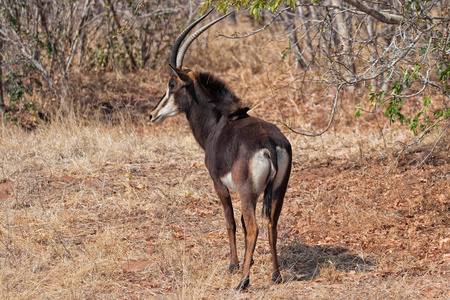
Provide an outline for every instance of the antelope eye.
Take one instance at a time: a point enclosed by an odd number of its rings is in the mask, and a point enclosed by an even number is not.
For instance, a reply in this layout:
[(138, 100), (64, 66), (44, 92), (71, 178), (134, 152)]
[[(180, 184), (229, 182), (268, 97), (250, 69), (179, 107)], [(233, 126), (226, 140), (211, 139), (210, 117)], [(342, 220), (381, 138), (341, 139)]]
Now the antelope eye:
[(169, 82), (168, 86), (169, 84), (169, 89), (173, 89), (175, 87), (175, 83), (173, 82)]

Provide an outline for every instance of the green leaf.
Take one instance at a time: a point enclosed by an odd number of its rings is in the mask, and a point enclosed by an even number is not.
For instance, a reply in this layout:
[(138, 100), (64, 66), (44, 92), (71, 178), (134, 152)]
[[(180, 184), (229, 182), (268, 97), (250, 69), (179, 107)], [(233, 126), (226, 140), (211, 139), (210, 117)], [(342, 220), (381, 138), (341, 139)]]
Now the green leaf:
[(428, 50), (428, 46), (423, 46), (425, 47), (422, 47), (419, 54), (420, 56), (424, 55), (427, 51)]
[(397, 116), (401, 124), (403, 125), (405, 118), (405, 116), (403, 114), (399, 113), (397, 113)]
[(443, 71), (441, 72), (440, 77), (440, 81), (445, 81), (450, 75), (450, 67), (447, 68)]
[(425, 107), (429, 107), (431, 103), (431, 99), (427, 96), (424, 100), (424, 105)]
[(420, 65), (416, 65), (413, 70), (414, 73), (418, 73), (420, 70), (422, 66)]
[(444, 118), (449, 118), (450, 116), (450, 109), (446, 109), (444, 113)]
[(395, 95), (400, 95), (403, 90), (403, 84), (400, 84), (399, 81), (395, 81), (392, 85), (392, 93)]
[(420, 128), (422, 132), (427, 128), (427, 125), (426, 124), (422, 124), (421, 126), (420, 124)]
[(439, 109), (434, 112), (434, 116), (435, 118), (439, 118), (443, 116), (444, 114), (445, 113), (441, 110)]
[(282, 59), (283, 61), (287, 56), (291, 49), (291, 46), (286, 47), (282, 52), (281, 51)]
[(386, 74), (386, 78), (390, 78), (390, 77), (392, 73), (393, 69), (389, 69), (391, 70), (388, 70)]

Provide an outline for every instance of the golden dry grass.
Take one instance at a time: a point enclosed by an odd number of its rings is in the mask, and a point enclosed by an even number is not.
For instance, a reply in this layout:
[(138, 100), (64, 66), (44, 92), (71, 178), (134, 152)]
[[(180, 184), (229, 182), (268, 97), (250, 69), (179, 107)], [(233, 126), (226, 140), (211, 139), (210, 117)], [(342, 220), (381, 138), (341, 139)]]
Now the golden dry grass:
[[(227, 274), (229, 249), (222, 210), (203, 162), (203, 154), (190, 132), (183, 116), (174, 117), (159, 125), (149, 124), (145, 118), (145, 106), (155, 102), (164, 82), (165, 75), (149, 72), (136, 77), (104, 73), (99, 80), (99, 101), (133, 99), (135, 105), (125, 106), (107, 116), (88, 119), (82, 116), (74, 120), (49, 122), (30, 132), (2, 123), (0, 132), (0, 298), (6, 299), (357, 299), (450, 299), (450, 255), (449, 184), (450, 164), (447, 151), (436, 152), (434, 159), (414, 171), (407, 163), (426, 154), (430, 141), (405, 154), (389, 176), (381, 178), (393, 161), (393, 153), (412, 136), (403, 129), (381, 125), (373, 118), (354, 119), (351, 101), (343, 103), (337, 119), (330, 131), (318, 139), (293, 134), (281, 126), (294, 148), (293, 171), (279, 226), (279, 246), (284, 284), (270, 285), (270, 255), (264, 221), (260, 220), (260, 231), (249, 290), (243, 293), (234, 291), (240, 276)], [(327, 121), (330, 98), (316, 87), (311, 87), (308, 99), (295, 100), (290, 90), (277, 90), (282, 71), (273, 72), (279, 47), (237, 46), (228, 40), (209, 44), (212, 54), (234, 47), (245, 47), (252, 61), (244, 62), (242, 49), (221, 58), (236, 55), (240, 66), (217, 65), (219, 73), (239, 95), (254, 104), (252, 114), (277, 123), (286, 116), (300, 128), (321, 129)], [(239, 255), (243, 255), (242, 231), (238, 230)], [(97, 85), (90, 86), (80, 79), (80, 86), (93, 91)], [(239, 201), (234, 199), (235, 213), (239, 221)], [(270, 45), (272, 40), (262, 39), (258, 45)]]
[[(181, 115), (158, 126), (141, 127), (124, 124), (113, 126), (97, 123), (83, 126), (75, 122), (48, 124), (34, 132), (3, 126), (1, 133), (2, 146), (1, 175), (1, 266), (2, 298), (16, 299), (35, 298), (162, 298), (208, 299), (241, 298), (269, 299), (276, 298), (444, 298), (449, 296), (448, 201), (446, 197), (449, 190), (448, 178), (441, 178), (436, 175), (448, 176), (449, 164), (408, 173), (397, 171), (395, 175), (380, 181), (372, 178), (387, 168), (375, 162), (360, 162), (370, 159), (371, 145), (377, 145), (374, 137), (355, 134), (327, 134), (320, 142), (286, 132), (295, 149), (293, 177), (280, 223), (280, 251), (285, 283), (271, 287), (268, 274), (270, 269), (267, 236), (261, 220), (261, 235), (257, 246), (249, 291), (240, 295), (233, 290), (240, 277), (227, 274), (228, 246), (222, 211), (203, 163), (203, 156)], [(359, 145), (351, 141), (370, 140), (364, 148), (364, 158), (360, 157)], [(239, 242), (242, 256), (242, 232)], [(432, 205), (427, 196), (438, 202)], [(235, 201), (238, 218), (239, 202)]]

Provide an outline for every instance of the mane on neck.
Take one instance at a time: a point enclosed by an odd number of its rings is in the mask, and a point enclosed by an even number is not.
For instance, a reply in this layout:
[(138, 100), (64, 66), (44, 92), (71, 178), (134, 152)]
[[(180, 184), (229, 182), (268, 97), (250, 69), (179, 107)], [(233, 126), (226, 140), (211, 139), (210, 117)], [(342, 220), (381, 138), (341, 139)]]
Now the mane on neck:
[(217, 110), (222, 116), (225, 116), (231, 119), (239, 119), (248, 116), (247, 112), (250, 108), (243, 103), (228, 87), (225, 82), (224, 82), (210, 73), (205, 72), (203, 73), (198, 73), (196, 77), (197, 81), (206, 91), (212, 99), (210, 102)]

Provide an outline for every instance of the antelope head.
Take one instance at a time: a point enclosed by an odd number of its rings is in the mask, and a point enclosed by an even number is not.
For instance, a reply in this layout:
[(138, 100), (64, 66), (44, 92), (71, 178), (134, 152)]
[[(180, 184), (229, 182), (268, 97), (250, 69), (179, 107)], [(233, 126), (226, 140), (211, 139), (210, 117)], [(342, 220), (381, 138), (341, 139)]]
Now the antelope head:
[(169, 63), (169, 80), (165, 94), (163, 96), (151, 112), (149, 117), (150, 117), (151, 122), (159, 123), (163, 122), (166, 118), (182, 112), (187, 103), (185, 103), (189, 97), (185, 97), (186, 93), (188, 93), (188, 87), (192, 85), (193, 79), (188, 75), (191, 71), (187, 69), (183, 69), (182, 65), (184, 56), (188, 48), (195, 39), (206, 30), (232, 13), (231, 12), (207, 24), (196, 31), (181, 45), (181, 44), (185, 38), (193, 28), (195, 26), (210, 14), (214, 10), (212, 9), (206, 13), (187, 27), (177, 38), (172, 47)]

